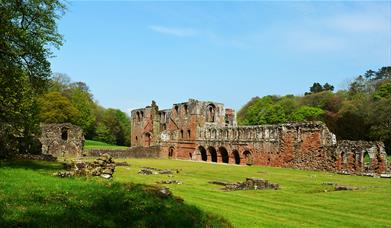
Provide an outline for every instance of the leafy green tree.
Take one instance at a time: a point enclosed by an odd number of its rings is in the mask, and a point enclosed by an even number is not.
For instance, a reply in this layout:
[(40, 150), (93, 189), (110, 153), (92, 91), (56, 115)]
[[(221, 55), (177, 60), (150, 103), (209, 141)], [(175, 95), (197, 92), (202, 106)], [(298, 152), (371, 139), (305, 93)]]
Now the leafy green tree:
[(377, 100), (383, 99), (386, 98), (391, 98), (391, 82), (387, 83), (385, 83), (379, 86), (379, 88), (375, 91), (374, 95), (374, 99)]
[(107, 109), (104, 113), (104, 122), (105, 126), (109, 129), (110, 134), (114, 136), (116, 145), (130, 145), (130, 120), (126, 114), (121, 111), (117, 109)]
[(64, 123), (68, 122), (78, 125), (81, 120), (81, 114), (78, 109), (73, 106), (69, 99), (58, 92), (51, 92), (44, 95), (38, 99), (40, 110), (39, 116), (41, 122), (48, 123)]
[(298, 122), (306, 121), (310, 121), (323, 120), (323, 118), (326, 112), (320, 108), (316, 107), (305, 106), (301, 106), (300, 108), (295, 111), (292, 115), (292, 120)]
[(50, 63), (48, 59), (51, 55), (51, 48), (54, 47), (58, 48), (62, 43), (62, 36), (57, 32), (56, 21), (62, 14), (65, 8), (63, 3), (57, 0), (45, 1), (0, 1), (0, 84), (1, 88), (0, 119), (0, 157), (17, 153), (21, 153), (30, 152), (34, 144), (34, 138), (39, 132), (36, 102), (36, 95), (48, 88), (46, 83), (51, 74)]
[(372, 139), (377, 140), (381, 140), (385, 143), (388, 154), (390, 154), (391, 152), (391, 98), (387, 98), (389, 99), (384, 99), (380, 100), (373, 104), (373, 105), (370, 111), (371, 122), (370, 129), (370, 135)]
[(321, 84), (316, 82), (317, 83), (315, 83), (310, 87), (310, 91), (311, 93), (315, 93), (322, 92), (323, 90), (323, 88)]

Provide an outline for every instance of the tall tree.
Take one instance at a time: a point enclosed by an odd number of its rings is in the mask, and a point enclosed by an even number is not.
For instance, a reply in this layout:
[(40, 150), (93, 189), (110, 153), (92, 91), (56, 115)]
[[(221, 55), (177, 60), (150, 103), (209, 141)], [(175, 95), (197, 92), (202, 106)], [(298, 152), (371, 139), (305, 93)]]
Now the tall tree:
[(21, 153), (30, 151), (32, 148), (34, 135), (38, 134), (38, 120), (36, 108), (36, 95), (48, 88), (46, 83), (51, 74), (50, 65), (48, 58), (52, 56), (51, 48), (57, 48), (62, 45), (62, 37), (57, 30), (56, 21), (63, 13), (65, 9), (64, 4), (58, 0), (37, 1), (31, 0), (20, 0), (8, 1), (0, 0), (0, 84), (1, 88), (0, 93), (0, 133), (2, 140), (0, 140), (0, 157), (18, 152)]

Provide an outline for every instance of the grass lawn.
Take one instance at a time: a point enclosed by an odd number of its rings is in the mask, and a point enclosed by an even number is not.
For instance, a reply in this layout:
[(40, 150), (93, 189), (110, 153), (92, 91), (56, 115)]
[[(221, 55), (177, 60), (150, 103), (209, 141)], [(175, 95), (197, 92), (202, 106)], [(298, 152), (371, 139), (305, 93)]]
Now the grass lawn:
[(0, 227), (135, 227), (230, 227), (229, 223), (218, 217), (207, 214), (195, 207), (184, 203), (179, 203), (174, 197), (162, 198), (154, 187), (137, 184), (124, 184), (99, 178), (61, 178), (50, 175), (63, 167), (60, 163), (52, 162), (40, 162), (28, 161), (8, 162), (0, 161)]
[(126, 149), (129, 147), (124, 146), (120, 146), (108, 144), (103, 142), (91, 140), (85, 140), (85, 142), (84, 149), (87, 150), (97, 149), (112, 150), (117, 150)]
[[(175, 195), (183, 197), (187, 203), (194, 205), (208, 212), (222, 216), (227, 219), (236, 227), (383, 227), (391, 227), (391, 179), (384, 179), (367, 177), (339, 175), (325, 172), (307, 171), (282, 168), (267, 167), (227, 165), (175, 160), (153, 159), (126, 159), (130, 167), (117, 167), (113, 180), (125, 183), (131, 182), (146, 184), (153, 184), (157, 181), (172, 179), (182, 181), (183, 185), (168, 185)], [(281, 190), (269, 190), (224, 192), (220, 190), (221, 186), (213, 185), (207, 183), (214, 180), (235, 182), (242, 181), (247, 177), (257, 177), (266, 179), (281, 186)], [(165, 175), (137, 175), (140, 166), (147, 166), (159, 168), (175, 168), (183, 170), (172, 177)], [(354, 191), (332, 191), (332, 186), (322, 185), (323, 182), (331, 182), (361, 188)]]

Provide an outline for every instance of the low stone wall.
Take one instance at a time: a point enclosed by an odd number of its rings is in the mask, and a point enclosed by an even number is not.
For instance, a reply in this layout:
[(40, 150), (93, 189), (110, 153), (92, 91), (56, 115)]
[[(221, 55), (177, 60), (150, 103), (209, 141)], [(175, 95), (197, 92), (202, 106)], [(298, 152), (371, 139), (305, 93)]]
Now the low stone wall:
[(96, 150), (98, 149), (92, 150), (87, 150), (83, 153), (87, 155), (85, 156), (97, 157), (101, 155), (102, 154), (108, 154), (112, 156), (114, 158), (158, 158), (159, 156), (160, 146), (153, 146), (151, 147), (130, 147), (129, 149), (121, 150), (100, 150), (102, 149)]

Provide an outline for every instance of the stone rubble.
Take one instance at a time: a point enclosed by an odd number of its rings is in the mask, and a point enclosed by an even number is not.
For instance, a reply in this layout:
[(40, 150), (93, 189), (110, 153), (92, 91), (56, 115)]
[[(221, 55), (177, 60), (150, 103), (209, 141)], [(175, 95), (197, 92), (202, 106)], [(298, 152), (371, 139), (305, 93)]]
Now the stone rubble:
[(213, 184), (222, 185), (225, 187), (221, 189), (227, 191), (246, 190), (253, 190), (272, 189), (276, 190), (280, 189), (279, 184), (271, 183), (267, 180), (256, 178), (246, 178), (246, 181), (242, 182), (232, 183), (228, 183), (219, 181), (215, 181), (207, 182)]
[(106, 179), (111, 179), (115, 170), (116, 165), (111, 156), (107, 154), (103, 154), (96, 160), (92, 162), (76, 161), (72, 162), (70, 166), (71, 171), (61, 171), (57, 173), (53, 174), (60, 177), (81, 176), (99, 176)]
[(164, 180), (156, 182), (158, 184), (182, 184), (182, 182), (181, 181), (173, 180)]
[(170, 175), (174, 173), (174, 172), (178, 174), (181, 171), (177, 169), (173, 170), (167, 169), (162, 169), (150, 167), (141, 167), (138, 173), (138, 174), (143, 175), (147, 175), (166, 174), (170, 174)]
[(115, 165), (118, 166), (131, 166), (126, 162), (115, 162)]

